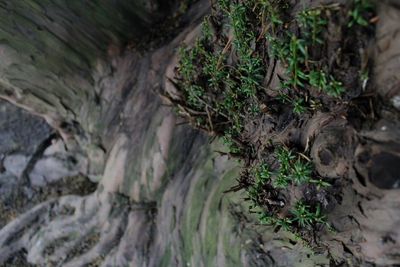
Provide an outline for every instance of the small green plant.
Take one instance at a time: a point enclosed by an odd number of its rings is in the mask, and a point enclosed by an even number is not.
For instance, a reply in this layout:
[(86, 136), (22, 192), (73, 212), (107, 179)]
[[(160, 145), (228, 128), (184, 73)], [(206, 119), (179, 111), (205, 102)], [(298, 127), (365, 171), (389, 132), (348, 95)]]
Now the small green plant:
[(318, 190), (327, 188), (331, 186), (331, 184), (321, 179), (311, 179), (310, 182), (311, 183), (316, 185), (317, 189)]
[(308, 80), (311, 86), (315, 87), (321, 90), (325, 89), (328, 85), (328, 77), (326, 73), (324, 71), (320, 70), (316, 71), (317, 70), (312, 70), (308, 75)]
[(278, 148), (275, 154), (277, 159), (278, 160), (280, 164), (280, 168), (284, 173), (288, 173), (289, 170), (291, 166), (291, 162), (296, 158), (293, 152), (290, 150), (284, 147), (279, 147), (281, 148)]
[(317, 70), (313, 70), (307, 75), (310, 85), (314, 87), (315, 87), (329, 95), (335, 97), (339, 97), (345, 90), (342, 83), (336, 80), (332, 75), (328, 76), (324, 71), (320, 70), (316, 71)]
[[(286, 94), (288, 93), (283, 92), (279, 91), (281, 92), (278, 92), (277, 100), (278, 100), (282, 103), (287, 104), (285, 103), (289, 103), (291, 102), (291, 98)], [(281, 84), (282, 86), (282, 83)], [(281, 89), (282, 91), (282, 88)]]
[(301, 65), (304, 64), (307, 59), (308, 55), (307, 48), (304, 39), (299, 39), (296, 35), (292, 34), (289, 45), (289, 54), (287, 59), (288, 65), (288, 72), (290, 75), (289, 82), (292, 86), (296, 88), (297, 86), (304, 87), (303, 81), (307, 78), (305, 73), (303, 71)]
[(298, 98), (298, 99), (293, 100), (293, 112), (298, 115), (299, 115), (303, 114), (306, 110), (306, 107), (304, 105), (304, 100), (302, 98)]
[(265, 213), (262, 213), (259, 218), (259, 220), (261, 224), (270, 225), (274, 227), (275, 228), (279, 227), (286, 231), (290, 232), (292, 231), (292, 227), (293, 221), (289, 218), (278, 218), (269, 214)]
[(278, 10), (278, 7), (280, 6), (275, 5), (269, 0), (261, 0), (256, 4), (260, 5), (261, 13), (261, 19), (263, 23), (267, 17), (271, 23), (273, 27), (275, 27), (281, 24), (283, 24), (283, 22), (280, 17)]
[(300, 201), (296, 203), (295, 207), (292, 211), (293, 216), (294, 216), (293, 220), (298, 223), (298, 224), (300, 227), (309, 228), (312, 224), (314, 220), (313, 219), (313, 214), (314, 213), (310, 212), (310, 207), (303, 202), (304, 201)]
[(247, 97), (254, 97), (257, 90), (262, 80), (263, 76), (262, 67), (262, 63), (260, 58), (246, 54), (241, 59), (241, 61), (237, 68), (240, 73), (241, 80), (241, 84), (239, 88), (239, 93)]
[(287, 231), (293, 231), (293, 226), (297, 225), (299, 227), (308, 229), (318, 224), (327, 226), (329, 230), (330, 226), (327, 222), (326, 216), (322, 214), (321, 208), (318, 203), (315, 207), (313, 212), (311, 207), (301, 200), (296, 203), (294, 208), (291, 211), (291, 216), (283, 218), (277, 217), (265, 212), (261, 212), (259, 218), (260, 223), (276, 227), (280, 227)]
[(364, 26), (368, 26), (369, 22), (365, 19), (364, 15), (369, 12), (373, 9), (373, 7), (372, 3), (368, 0), (354, 0), (353, 7), (351, 11), (349, 13), (349, 20), (348, 27), (351, 27), (357, 24), (357, 25)]
[[(297, 20), (302, 29), (302, 39), (294, 34), (289, 34), (289, 39), (276, 37), (269, 35), (265, 36), (269, 42), (271, 55), (279, 59), (287, 64), (288, 79), (283, 82), (283, 87), (290, 88), (304, 88), (307, 83), (315, 87), (331, 96), (338, 97), (344, 92), (343, 84), (336, 80), (330, 75), (321, 70), (313, 70), (309, 71), (309, 67), (310, 63), (308, 59), (309, 57), (308, 50), (315, 47), (316, 44), (323, 44), (322, 33), (327, 24), (327, 20), (322, 17), (322, 9), (313, 9), (309, 10), (305, 10), (299, 13)], [(292, 99), (293, 109), (296, 114), (301, 114), (305, 112), (304, 99)]]
[(256, 172), (257, 183), (264, 185), (266, 183), (271, 180), (272, 173), (269, 166), (265, 163), (260, 165)]
[(219, 62), (220, 62), (220, 59), (221, 55), (215, 55), (211, 53), (207, 53), (205, 57), (206, 57), (205, 63), (203, 67), (203, 73), (209, 77), (208, 81), (209, 81), (211, 86), (215, 88), (218, 88), (219, 84), (226, 78), (227, 74), (221, 66)]
[(291, 171), (291, 177), (294, 183), (296, 183), (298, 185), (309, 183), (311, 179), (312, 168), (310, 164), (307, 162), (305, 163), (298, 159), (293, 165)]
[(329, 224), (328, 224), (326, 215), (322, 214), (322, 213), (321, 209), (320, 204), (317, 204), (315, 209), (316, 209), (314, 213), (313, 214), (313, 223), (316, 224), (322, 224), (328, 226), (329, 229)]
[(270, 52), (273, 57), (285, 62), (288, 55), (289, 55), (290, 51), (289, 52), (289, 47), (285, 41), (275, 37), (271, 35), (267, 35), (266, 37), (267, 41), (268, 39)]
[(297, 223), (300, 227), (309, 228), (313, 225), (318, 224), (327, 224), (326, 220), (326, 216), (322, 214), (321, 209), (319, 204), (316, 205), (315, 210), (314, 212), (311, 211), (311, 207), (308, 205), (304, 203), (305, 202), (301, 200), (296, 203), (296, 204), (294, 209), (292, 209), (293, 221)]
[(206, 41), (211, 41), (213, 34), (210, 25), (209, 20), (209, 16), (205, 17), (203, 21), (201, 26), (202, 32), (202, 36), (201, 38)]
[(248, 54), (251, 49), (250, 44), (255, 37), (253, 33), (248, 26), (248, 19), (246, 15), (247, 11), (247, 5), (238, 3), (232, 6), (232, 10), (230, 14), (232, 22), (231, 25), (233, 29), (235, 37), (234, 43), (239, 55), (242, 56)]
[(311, 40), (311, 45), (322, 44), (323, 44), (323, 40), (321, 37), (321, 35), (327, 24), (327, 20), (322, 18), (321, 13), (321, 9), (312, 9), (308, 10), (305, 10), (299, 13), (297, 19), (299, 23), (302, 28), (304, 37), (307, 40)]
[(330, 81), (328, 85), (325, 90), (326, 93), (331, 96), (335, 97), (339, 97), (345, 90), (343, 86), (342, 82), (338, 81), (333, 78), (333, 76), (330, 76)]
[(273, 182), (273, 184), (274, 188), (279, 189), (284, 189), (288, 187), (289, 185), (290, 180), (288, 176), (285, 174), (281, 172), (279, 172), (277, 176), (275, 178)]
[(225, 12), (228, 13), (230, 9), (230, 0), (218, 0), (218, 4), (221, 9)]
[(251, 103), (248, 107), (247, 111), (251, 114), (254, 115), (258, 115), (261, 111), (260, 106), (256, 103)]
[(261, 224), (272, 225), (273, 225), (275, 221), (275, 217), (267, 213), (263, 212), (259, 217), (259, 220)]
[(185, 89), (185, 90), (187, 94), (187, 99), (189, 104), (199, 109), (200, 109), (205, 105), (201, 102), (201, 98), (204, 94), (204, 91), (202, 87), (197, 85), (191, 85), (186, 88)]
[(190, 50), (184, 46), (183, 46), (179, 48), (180, 63), (178, 66), (178, 70), (184, 80), (188, 80), (191, 79), (194, 74), (195, 70), (195, 66), (194, 62), (196, 56), (193, 50)]
[(288, 232), (291, 232), (292, 230), (292, 226), (293, 222), (292, 219), (288, 218), (277, 218), (275, 222), (275, 226), (277, 227), (281, 227), (284, 230)]

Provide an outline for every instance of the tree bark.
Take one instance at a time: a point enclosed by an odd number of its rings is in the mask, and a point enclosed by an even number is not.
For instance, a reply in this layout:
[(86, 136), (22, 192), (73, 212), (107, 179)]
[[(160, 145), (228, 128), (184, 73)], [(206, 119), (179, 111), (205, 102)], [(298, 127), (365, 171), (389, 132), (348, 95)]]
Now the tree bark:
[[(315, 254), (303, 243), (294, 239), (293, 235), (258, 225), (254, 214), (249, 214), (244, 192), (224, 194), (234, 183), (240, 171), (236, 163), (213, 152), (221, 147), (218, 143), (209, 144), (206, 136), (193, 130), (176, 117), (171, 108), (164, 105), (158, 93), (162, 90), (173, 90), (168, 78), (172, 78), (176, 57), (176, 49), (182, 41), (190, 43), (199, 32), (199, 23), (210, 10), (209, 1), (198, 1), (178, 19), (178, 3), (174, 1), (62, 1), (38, 0), (12, 1), (0, 0), (0, 97), (44, 119), (58, 135), (37, 153), (33, 166), (25, 172), (29, 183), (22, 186), (36, 188), (35, 194), (41, 194), (37, 188), (52, 187), (52, 183), (32, 185), (34, 168), (47, 151), (56, 149), (65, 158), (73, 157), (75, 162), (71, 168), (80, 170), (73, 175), (84, 175), (99, 184), (93, 193), (60, 195), (56, 198), (43, 199), (12, 220), (0, 230), (0, 263), (4, 264), (17, 255), (26, 254), (26, 263), (38, 266), (321, 266), (329, 266), (329, 256), (339, 262), (348, 256), (350, 261), (355, 257), (379, 264), (399, 264), (398, 252), (399, 234), (394, 225), (399, 221), (398, 210), (399, 197), (394, 190), (383, 191), (372, 185), (366, 188), (359, 184), (346, 188), (343, 204), (338, 206), (330, 216), (333, 221), (341, 217), (337, 235), (327, 235), (326, 243), (333, 248), (325, 253)], [(320, 150), (343, 141), (349, 141), (349, 149), (357, 150), (357, 155), (374, 146), (356, 146), (352, 141), (355, 133), (348, 129), (338, 133), (338, 127), (334, 127), (332, 135), (338, 137), (314, 142), (312, 152), (317, 154)], [(375, 225), (368, 219), (383, 216), (394, 216), (388, 224)], [(377, 69), (378, 86), (386, 77), (384, 60)], [(381, 12), (400, 12), (393, 7), (380, 4)], [(369, 166), (360, 166), (357, 171), (366, 177)], [(387, 233), (389, 240), (381, 247), (378, 239)], [(336, 166), (317, 170), (328, 175)], [(155, 36), (164, 36), (164, 42), (150, 42)], [(385, 136), (380, 140), (399, 141), (392, 136)], [(387, 205), (383, 215), (379, 211), (379, 205)], [(178, 25), (176, 29), (166, 27), (169, 23)], [(152, 49), (142, 49), (143, 41)], [(154, 32), (158, 30), (166, 30), (160, 35)], [(378, 36), (385, 30), (378, 27)], [(382, 55), (378, 53), (376, 59), (378, 63)], [(60, 142), (65, 149), (56, 148)], [(28, 200), (35, 197), (23, 195)]]

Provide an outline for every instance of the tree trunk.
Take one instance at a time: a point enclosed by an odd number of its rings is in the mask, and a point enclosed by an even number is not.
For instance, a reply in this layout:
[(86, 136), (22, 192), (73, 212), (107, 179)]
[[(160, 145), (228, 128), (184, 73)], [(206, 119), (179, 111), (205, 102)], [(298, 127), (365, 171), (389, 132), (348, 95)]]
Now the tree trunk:
[[(273, 229), (257, 224), (255, 216), (249, 213), (244, 192), (223, 193), (235, 184), (240, 170), (236, 162), (213, 152), (220, 149), (218, 142), (209, 143), (207, 137), (185, 125), (161, 99), (158, 92), (173, 89), (168, 78), (173, 78), (173, 69), (177, 61), (176, 49), (183, 40), (190, 43), (199, 32), (199, 25), (204, 15), (210, 12), (209, 1), (197, 1), (189, 10), (180, 11), (185, 5), (177, 1), (96, 1), (38, 0), (12, 1), (0, 0), (0, 97), (45, 120), (55, 133), (47, 129), (33, 151), (5, 151), (3, 161), (6, 170), (0, 175), (11, 175), (11, 163), (23, 157), (23, 171), (13, 174), (17, 185), (9, 187), (16, 192), (8, 197), (5, 212), (18, 214), (0, 217), (1, 223), (6, 224), (0, 231), (0, 264), (11, 266), (90, 266), (327, 266), (332, 258), (336, 261), (372, 262), (378, 264), (400, 264), (398, 248), (400, 233), (395, 226), (400, 220), (398, 191), (378, 189), (379, 179), (370, 176), (371, 166), (380, 160), (381, 150), (398, 156), (398, 119), (389, 134), (373, 134), (367, 143), (353, 142), (354, 132), (348, 128), (338, 133), (338, 126), (317, 135), (311, 151), (315, 153), (344, 141), (349, 141), (349, 149), (358, 156), (364, 153), (372, 157), (371, 161), (356, 164), (353, 177), (368, 177), (366, 187), (360, 182), (347, 188), (343, 194), (343, 201), (330, 216), (339, 232), (334, 235), (328, 233), (325, 241), (329, 251), (315, 254), (304, 244), (285, 232), (274, 233)], [(385, 101), (396, 103), (399, 76), (392, 71), (389, 80), (388, 68), (392, 68), (384, 58), (396, 53), (398, 45), (393, 50), (377, 51), (376, 82)], [(386, 2), (379, 5), (381, 21), (377, 29), (378, 47), (384, 46), (386, 25), (391, 25), (390, 32), (398, 30), (399, 9)], [(333, 165), (317, 171), (328, 173), (338, 167)], [(63, 192), (49, 193), (48, 188), (66, 188)], [(379, 130), (379, 124), (373, 130), (357, 133), (367, 135)], [(83, 176), (98, 184), (95, 189), (89, 183)], [(391, 37), (390, 42), (398, 42), (399, 38)], [(82, 183), (77, 190), (71, 186)], [(392, 217), (381, 221), (380, 216)], [(396, 146), (387, 148), (393, 142)]]

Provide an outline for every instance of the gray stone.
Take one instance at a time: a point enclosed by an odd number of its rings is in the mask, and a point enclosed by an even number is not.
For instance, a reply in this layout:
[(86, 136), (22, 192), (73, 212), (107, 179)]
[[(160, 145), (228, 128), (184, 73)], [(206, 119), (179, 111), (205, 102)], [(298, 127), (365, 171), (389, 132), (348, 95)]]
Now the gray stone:
[(19, 154), (20, 155), (14, 155), (8, 156), (4, 159), (3, 164), (7, 172), (19, 178), (26, 167), (29, 161), (29, 159), (27, 156)]
[(391, 100), (392, 104), (396, 109), (400, 110), (400, 95), (398, 95), (394, 96)]
[(29, 175), (31, 182), (33, 186), (43, 186), (47, 184), (47, 183), (51, 183), (56, 181), (64, 177), (73, 176), (79, 174), (79, 167), (77, 164), (67, 160), (54, 157), (44, 158), (39, 160), (36, 164), (32, 171)]
[(25, 111), (3, 100), (0, 100), (0, 154), (6, 154), (18, 152), (24, 154), (33, 154), (41, 143), (51, 134), (52, 130), (44, 120)]

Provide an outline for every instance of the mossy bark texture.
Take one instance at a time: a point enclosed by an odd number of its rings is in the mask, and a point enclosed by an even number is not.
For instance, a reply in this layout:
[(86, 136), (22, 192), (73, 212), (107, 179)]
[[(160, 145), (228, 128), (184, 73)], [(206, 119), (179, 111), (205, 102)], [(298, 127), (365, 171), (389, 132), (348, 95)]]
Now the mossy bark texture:
[[(44, 119), (54, 130), (59, 141), (79, 168), (78, 174), (98, 183), (97, 189), (89, 194), (70, 194), (48, 198), (19, 214), (13, 215), (0, 231), (0, 264), (7, 266), (17, 257), (27, 266), (157, 266), (327, 266), (331, 263), (353, 263), (399, 264), (400, 233), (395, 226), (400, 220), (398, 190), (382, 190), (372, 185), (349, 185), (342, 202), (330, 216), (330, 221), (336, 221), (337, 236), (330, 235), (326, 242), (330, 250), (313, 252), (305, 243), (290, 234), (259, 225), (254, 215), (249, 213), (244, 192), (223, 193), (235, 184), (239, 173), (239, 165), (234, 161), (213, 151), (222, 149), (217, 142), (210, 144), (207, 137), (184, 124), (162, 100), (159, 94), (160, 90), (173, 90), (169, 79), (173, 77), (173, 68), (177, 62), (176, 49), (182, 41), (194, 39), (203, 16), (210, 12), (209, 1), (198, 1), (184, 12), (178, 8), (186, 7), (178, 1), (153, 1), (97, 0), (93, 1), (63, 0), (28, 0), (14, 1), (0, 0), (0, 97)], [(399, 143), (398, 137), (389, 134), (379, 133), (368, 139), (374, 146), (357, 146), (357, 155), (368, 154), (371, 161), (359, 162), (358, 169), (362, 177), (369, 175), (370, 166), (379, 160), (380, 150), (388, 151), (389, 142)], [(331, 133), (332, 137), (314, 141), (315, 153), (327, 147), (334, 148), (338, 140), (352, 142), (354, 132), (334, 126)], [(400, 11), (396, 4), (384, 3), (380, 5), (380, 14), (388, 18), (399, 17)], [(385, 86), (391, 94), (385, 101), (395, 103), (400, 76), (392, 71), (390, 87)], [(385, 52), (377, 49), (377, 82), (387, 74), (382, 58)], [(160, 36), (154, 29), (161, 31), (165, 41), (151, 44), (152, 36)], [(49, 183), (34, 187), (34, 194), (40, 194), (44, 187), (55, 186)], [(377, 34), (383, 40), (388, 36), (384, 27), (378, 28)], [(391, 34), (399, 29), (398, 24), (391, 23)], [(150, 49), (143, 49), (143, 42), (149, 42)], [(398, 125), (394, 124), (389, 133), (395, 133)], [(398, 37), (392, 35), (390, 42), (398, 42)], [(42, 147), (40, 156), (50, 152)], [(59, 143), (48, 142), (49, 149)], [(393, 157), (398, 156), (398, 151), (391, 151)], [(173, 31), (166, 24), (174, 24)], [(318, 170), (329, 172), (333, 168)], [(27, 199), (33, 196), (20, 195)]]

